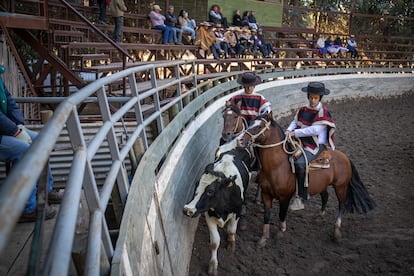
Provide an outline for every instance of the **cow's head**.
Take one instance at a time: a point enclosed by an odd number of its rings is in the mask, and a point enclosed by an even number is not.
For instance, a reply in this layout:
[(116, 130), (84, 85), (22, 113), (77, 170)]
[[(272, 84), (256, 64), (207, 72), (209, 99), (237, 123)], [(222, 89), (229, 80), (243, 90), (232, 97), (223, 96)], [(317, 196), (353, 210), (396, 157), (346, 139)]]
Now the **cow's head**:
[(184, 214), (191, 217), (195, 217), (204, 212), (211, 211), (221, 215), (225, 215), (229, 213), (236, 212), (241, 206), (242, 201), (240, 188), (235, 183), (236, 176), (227, 177), (221, 172), (217, 172), (213, 170), (213, 165), (207, 166), (205, 171), (201, 178), (194, 197), (192, 201), (185, 205), (183, 210)]

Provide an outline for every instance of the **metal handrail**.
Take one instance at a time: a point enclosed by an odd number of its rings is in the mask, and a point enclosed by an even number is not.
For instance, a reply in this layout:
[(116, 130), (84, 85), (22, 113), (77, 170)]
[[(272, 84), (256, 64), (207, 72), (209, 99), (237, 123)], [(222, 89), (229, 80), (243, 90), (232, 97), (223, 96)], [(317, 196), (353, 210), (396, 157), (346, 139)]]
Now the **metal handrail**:
[[(100, 261), (103, 254), (110, 263), (114, 253), (108, 226), (104, 213), (114, 186), (117, 185), (123, 207), (128, 197), (129, 184), (124, 162), (135, 141), (141, 137), (145, 151), (149, 147), (147, 134), (145, 128), (156, 121), (161, 138), (164, 127), (162, 115), (173, 105), (159, 106), (160, 90), (157, 86), (156, 69), (162, 67), (174, 67), (177, 73), (180, 66), (193, 62), (176, 61), (163, 64), (149, 64), (128, 69), (96, 81), (83, 88), (60, 103), (53, 116), (44, 127), (25, 155), (14, 168), (0, 188), (0, 251), (4, 250), (11, 233), (28, 197), (47, 162), (62, 129), (66, 126), (74, 152), (72, 164), (64, 196), (54, 228), (53, 234), (43, 270), (44, 275), (68, 274), (71, 252), (76, 230), (79, 206), (83, 189), (87, 201), (90, 219), (85, 267), (85, 275), (96, 275), (108, 272), (100, 270)], [(192, 88), (186, 93), (175, 96), (172, 101), (178, 108), (178, 113), (185, 108), (184, 101), (193, 101), (202, 96), (204, 101), (197, 110), (192, 110), (191, 118), (216, 99), (240, 87), (234, 80), (240, 72), (236, 72), (197, 85), (197, 74), (193, 71), (190, 76)], [(325, 75), (331, 73), (340, 74), (365, 73), (412, 73), (413, 68), (336, 68), (332, 73), (329, 69), (311, 70), (272, 71), (260, 74), (264, 80), (275, 80), (283, 77), (287, 78), (307, 76)], [(103, 125), (89, 142), (85, 140), (76, 106), (90, 99), (96, 100), (99, 104)], [(106, 139), (111, 152), (112, 164), (103, 187), (100, 192), (93, 174), (92, 159), (97, 149)], [(112, 114), (109, 110), (109, 100), (106, 96), (106, 86), (123, 78), (128, 78), (132, 96), (124, 98), (125, 102), (119, 110)], [(121, 119), (130, 110), (134, 111), (138, 126), (121, 147), (117, 142), (114, 133), (114, 124)], [(149, 70), (152, 77), (152, 87), (142, 94), (138, 94), (138, 84), (135, 79), (135, 74)], [(149, 96), (154, 98), (155, 111), (145, 118), (143, 118), (141, 101)], [(188, 80), (188, 76), (175, 75), (171, 80), (171, 87), (180, 86), (182, 78)], [(218, 84), (212, 89), (208, 90), (212, 83)], [(184, 122), (182, 128), (188, 123)], [(229, 78), (233, 79), (229, 84)]]

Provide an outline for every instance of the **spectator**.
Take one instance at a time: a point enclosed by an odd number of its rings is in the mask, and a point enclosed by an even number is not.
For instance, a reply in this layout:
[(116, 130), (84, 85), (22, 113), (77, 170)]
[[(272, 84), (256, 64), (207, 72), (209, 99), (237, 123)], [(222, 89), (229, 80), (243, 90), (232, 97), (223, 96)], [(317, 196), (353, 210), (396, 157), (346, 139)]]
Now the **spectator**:
[(343, 46), (343, 44), (341, 38), (338, 36), (337, 36), (334, 41), (333, 44), (339, 46)]
[(319, 50), (320, 55), (324, 58), (326, 57), (327, 52), (327, 48), (325, 46), (325, 40), (323, 36), (320, 36), (318, 40), (317, 41), (316, 45)]
[(109, 6), (110, 0), (97, 0), (97, 2), (99, 9), (99, 14), (98, 23), (106, 25), (106, 9), (108, 4)]
[(124, 2), (124, 0), (113, 0), (110, 2), (109, 9), (110, 13), (112, 16), (115, 24), (113, 36), (113, 40), (118, 43), (122, 42), (122, 33), (124, 18), (124, 14), (127, 10), (127, 8)]
[[(37, 133), (24, 127), (24, 118), (19, 108), (4, 84), (2, 79), (0, 77), (0, 161), (5, 162), (11, 162), (13, 166), (19, 161), (30, 146), (31, 142), (36, 138)], [(36, 221), (37, 215), (37, 185), (33, 190), (28, 200), (21, 216), (18, 222), (32, 222)], [(60, 203), (62, 196), (57, 192), (52, 190), (53, 186), (53, 178), (49, 167), (49, 169), (48, 192), (49, 190), (48, 199), (51, 203)], [(46, 202), (45, 211), (45, 218), (50, 219), (54, 217), (57, 212)], [(5, 73), (5, 67), (0, 65), (0, 73)]]
[(242, 20), (241, 23), (242, 27), (249, 26), (249, 21), (248, 17), (249, 13), (250, 12), (247, 11), (243, 12)]
[(214, 59), (219, 59), (219, 56), (216, 48), (213, 44), (215, 43), (216, 38), (211, 28), (211, 23), (204, 21), (199, 24), (200, 26), (196, 33), (196, 37), (194, 43), (194, 45), (198, 46), (206, 53), (206, 57), (210, 51), (213, 55)]
[(223, 16), (222, 11), (220, 6), (216, 4), (213, 4), (209, 13), (209, 21), (213, 23), (213, 25), (219, 24), (223, 24), (221, 25), (225, 27), (223, 28), (228, 28), (228, 25), (227, 18)]
[(249, 27), (252, 29), (256, 29), (256, 31), (259, 27), (259, 23), (258, 25), (255, 15), (255, 10), (254, 12), (253, 10), (249, 12), (248, 17), (248, 21)]
[(351, 58), (358, 58), (358, 52), (356, 48), (357, 46), (357, 44), (354, 38), (356, 37), (353, 35), (351, 35), (347, 42), (347, 48), (351, 54)]
[(240, 43), (238, 37), (240, 34), (241, 29), (238, 27), (229, 27), (227, 31), (225, 33), (226, 40), (229, 44), (230, 47), (229, 52), (232, 55), (237, 55), (241, 54), (244, 48), (243, 47)]
[(165, 18), (166, 17), (161, 14), (160, 15), (161, 9), (159, 5), (153, 5), (153, 10), (149, 13), (149, 17), (151, 21), (153, 29), (157, 29), (162, 31), (162, 43), (165, 44), (171, 44), (173, 40), (173, 31), (170, 27), (165, 25)]
[(243, 47), (244, 49), (244, 53), (249, 54), (253, 54), (253, 46), (254, 42), (255, 41), (251, 40), (251, 31), (246, 27), (245, 26), (242, 30), (242, 31), (239, 38), (240, 43)]
[(177, 27), (178, 20), (177, 19), (174, 14), (174, 7), (173, 5), (169, 5), (167, 11), (165, 15), (165, 24), (170, 27), (173, 32), (173, 40), (175, 43), (176, 44), (182, 45), (182, 35), (183, 31), (182, 29)]
[(253, 42), (253, 52), (256, 57), (257, 51), (258, 49), (262, 54), (262, 56), (267, 58), (270, 57), (268, 52), (266, 48), (264, 46), (261, 40), (258, 38), (256, 29), (252, 29), (251, 32), (251, 39)]
[(260, 27), (258, 30), (258, 35), (257, 35), (259, 39), (262, 43), (268, 54), (270, 57), (270, 53), (275, 54), (276, 54), (276, 52), (271, 43), (265, 41), (265, 37), (264, 36), (263, 31)]
[(331, 40), (331, 36), (328, 36), (327, 40), (325, 41), (325, 45), (326, 49), (329, 54), (334, 55), (340, 54), (343, 55), (347, 52), (348, 52), (348, 49), (342, 46), (342, 42), (340, 40), (336, 40), (339, 45), (335, 44), (335, 42)]
[(240, 27), (242, 26), (242, 22), (241, 13), (239, 9), (238, 9), (234, 11), (233, 19), (232, 21), (232, 25)]
[(180, 26), (183, 31), (183, 32), (187, 32), (190, 33), (192, 41), (192, 43), (194, 42), (195, 38), (195, 33), (196, 23), (194, 19), (190, 19), (187, 11), (183, 9), (182, 9), (179, 14), (178, 20)]
[(222, 26), (221, 24), (217, 24), (215, 27), (215, 31), (214, 32), (216, 39), (215, 46), (218, 52), (224, 55), (224, 56), (227, 60), (229, 51), (230, 46), (224, 35), (224, 34), (222, 31)]

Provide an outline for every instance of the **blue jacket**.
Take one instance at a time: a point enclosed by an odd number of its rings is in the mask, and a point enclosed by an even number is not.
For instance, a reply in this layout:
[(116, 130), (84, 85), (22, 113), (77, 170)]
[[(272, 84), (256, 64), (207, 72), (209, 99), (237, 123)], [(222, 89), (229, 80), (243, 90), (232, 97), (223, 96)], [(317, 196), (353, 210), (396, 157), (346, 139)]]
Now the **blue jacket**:
[(7, 100), (7, 114), (4, 114), (4, 113), (0, 111), (0, 142), (1, 144), (2, 136), (14, 136), (14, 135), (18, 130), (18, 129), (17, 125), (22, 124), (24, 124), (24, 119), (23, 115), (15, 101), (7, 90), (5, 87), (5, 92)]

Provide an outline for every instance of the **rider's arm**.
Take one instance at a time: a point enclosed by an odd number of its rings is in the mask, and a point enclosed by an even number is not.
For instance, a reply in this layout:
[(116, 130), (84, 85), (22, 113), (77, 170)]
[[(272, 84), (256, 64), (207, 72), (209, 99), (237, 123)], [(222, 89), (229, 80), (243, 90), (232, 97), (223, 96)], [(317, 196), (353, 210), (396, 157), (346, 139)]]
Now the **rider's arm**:
[(319, 136), (318, 137), (325, 135), (325, 141), (326, 139), (326, 125), (313, 125), (311, 126), (299, 129), (295, 129), (294, 132), (295, 136), (298, 137)]

